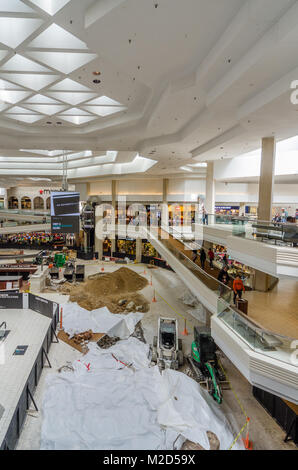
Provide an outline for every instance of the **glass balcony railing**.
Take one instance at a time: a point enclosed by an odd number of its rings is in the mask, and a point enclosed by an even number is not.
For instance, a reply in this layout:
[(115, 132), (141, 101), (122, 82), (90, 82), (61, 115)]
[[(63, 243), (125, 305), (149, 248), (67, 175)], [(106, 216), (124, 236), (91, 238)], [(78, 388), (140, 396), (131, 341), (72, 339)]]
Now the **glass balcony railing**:
[(294, 338), (289, 338), (267, 330), (258, 325), (254, 322), (246, 317), (241, 313), (233, 308), (222, 298), (218, 300), (218, 318), (239, 337), (253, 350), (276, 360), (298, 367), (297, 355), (295, 354), (296, 346), (296, 342)]
[[(292, 222), (265, 221), (255, 218), (243, 216), (209, 214), (205, 224), (212, 225), (226, 225), (231, 226), (231, 234), (243, 238), (265, 242), (271, 244), (289, 245), (294, 247), (298, 247), (298, 223)], [(199, 217), (195, 224), (203, 224), (204, 222)], [(193, 226), (193, 233), (195, 230)]]

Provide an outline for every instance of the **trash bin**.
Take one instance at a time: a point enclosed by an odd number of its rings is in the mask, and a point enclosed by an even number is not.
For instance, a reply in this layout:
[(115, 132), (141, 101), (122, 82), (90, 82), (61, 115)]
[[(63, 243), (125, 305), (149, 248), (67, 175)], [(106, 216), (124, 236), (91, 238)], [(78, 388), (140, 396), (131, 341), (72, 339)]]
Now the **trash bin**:
[(248, 315), (248, 301), (245, 299), (236, 299), (236, 308), (238, 309), (245, 314)]

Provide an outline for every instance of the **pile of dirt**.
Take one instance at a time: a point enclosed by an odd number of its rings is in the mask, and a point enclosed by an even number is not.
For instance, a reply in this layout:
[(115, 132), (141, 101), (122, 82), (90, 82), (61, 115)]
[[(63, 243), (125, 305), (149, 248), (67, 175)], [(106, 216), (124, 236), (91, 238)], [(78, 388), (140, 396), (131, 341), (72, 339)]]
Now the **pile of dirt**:
[(135, 292), (143, 289), (148, 285), (148, 281), (138, 274), (128, 268), (123, 267), (112, 273), (92, 275), (86, 282), (78, 284), (73, 284), (65, 283), (61, 288), (60, 292), (70, 296), (69, 301), (76, 302), (82, 307), (90, 311), (105, 306), (113, 313), (126, 313), (133, 311), (147, 312), (150, 306), (144, 296)]

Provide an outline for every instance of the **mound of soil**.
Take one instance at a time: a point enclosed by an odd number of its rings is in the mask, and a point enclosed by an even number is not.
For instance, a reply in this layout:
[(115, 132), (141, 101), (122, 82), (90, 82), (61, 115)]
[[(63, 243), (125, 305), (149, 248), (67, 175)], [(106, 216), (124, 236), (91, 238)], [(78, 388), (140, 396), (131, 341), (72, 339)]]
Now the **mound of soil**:
[[(150, 306), (144, 296), (135, 292), (143, 289), (148, 285), (148, 281), (138, 274), (128, 268), (123, 267), (112, 273), (108, 273), (104, 275), (100, 274), (93, 275), (85, 282), (78, 285), (72, 285), (68, 283), (64, 284), (60, 292), (70, 295), (69, 301), (76, 302), (82, 307), (90, 311), (105, 306), (113, 313), (122, 313), (127, 312), (127, 306), (130, 302), (134, 302), (135, 307), (139, 307), (138, 310), (142, 312), (147, 312)], [(119, 300), (127, 300), (123, 305), (119, 305)], [(135, 311), (135, 308), (129, 310)]]

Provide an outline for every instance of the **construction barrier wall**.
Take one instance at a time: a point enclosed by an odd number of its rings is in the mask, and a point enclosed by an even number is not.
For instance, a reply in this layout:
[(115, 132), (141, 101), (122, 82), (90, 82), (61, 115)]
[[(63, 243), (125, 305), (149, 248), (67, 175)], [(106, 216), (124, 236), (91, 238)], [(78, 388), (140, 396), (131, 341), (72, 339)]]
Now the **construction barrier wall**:
[(289, 439), (292, 439), (295, 444), (298, 445), (298, 418), (296, 405), (291, 406), (281, 398), (259, 388), (253, 386), (253, 395), (257, 400), (285, 431), (286, 434)]
[[(13, 296), (0, 299), (0, 305), (5, 301), (6, 306), (1, 308), (11, 309), (28, 308), (40, 314), (53, 319), (45, 336), (41, 347), (39, 351), (18, 402), (12, 419), (5, 437), (2, 443), (0, 443), (0, 450), (13, 450), (15, 447), (20, 436), (21, 432), (26, 416), (27, 411), (31, 403), (31, 399), (28, 395), (27, 388), (33, 394), (38, 384), (43, 368), (46, 363), (46, 358), (44, 352), (48, 353), (51, 346), (59, 319), (59, 305), (46, 299), (30, 294), (18, 294), (18, 297)], [(1, 426), (1, 418), (0, 423)]]

